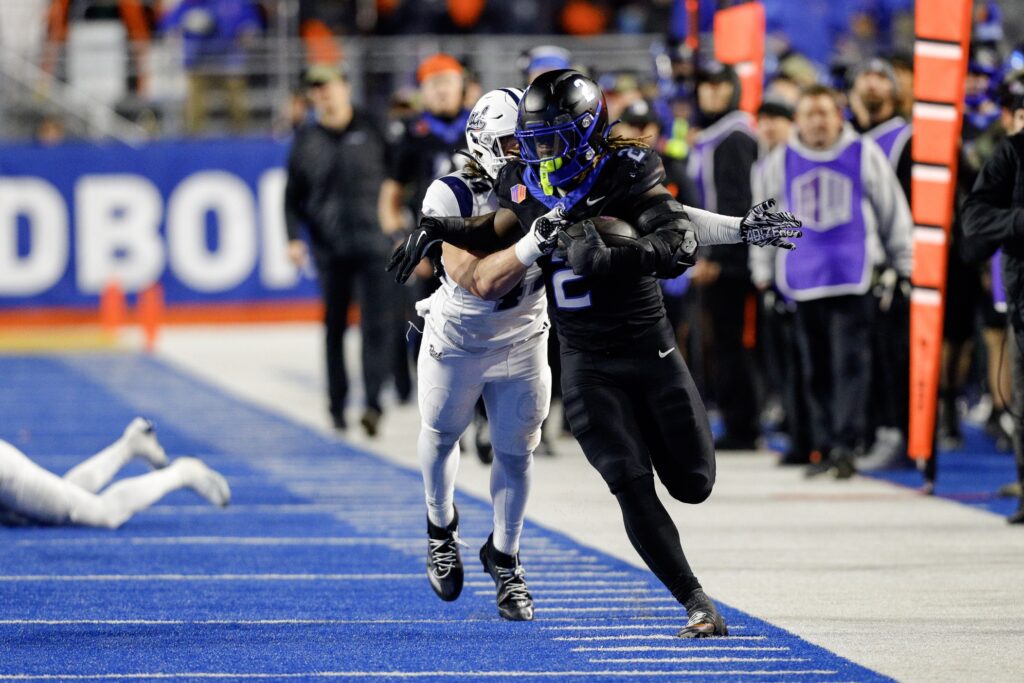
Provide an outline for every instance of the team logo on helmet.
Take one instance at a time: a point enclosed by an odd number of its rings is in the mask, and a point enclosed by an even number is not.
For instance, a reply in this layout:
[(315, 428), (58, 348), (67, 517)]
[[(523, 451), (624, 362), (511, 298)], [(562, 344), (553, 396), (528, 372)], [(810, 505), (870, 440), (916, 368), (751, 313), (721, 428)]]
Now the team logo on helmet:
[(467, 130), (479, 130), (485, 128), (484, 118), (490, 107), (490, 105), (485, 105), (482, 109), (473, 111), (472, 114), (467, 123)]
[(512, 187), (510, 193), (512, 201), (518, 204), (525, 200), (527, 191), (526, 185), (518, 184)]

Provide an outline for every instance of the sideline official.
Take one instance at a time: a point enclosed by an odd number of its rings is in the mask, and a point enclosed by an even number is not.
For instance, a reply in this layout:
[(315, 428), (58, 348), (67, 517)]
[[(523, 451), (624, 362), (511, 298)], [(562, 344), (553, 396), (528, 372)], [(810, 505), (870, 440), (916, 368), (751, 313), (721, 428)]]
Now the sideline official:
[[(983, 166), (963, 209), (964, 237), (961, 248), (966, 258), (972, 261), (991, 257), (997, 249), (1002, 248), (1002, 272), (1006, 295), (1008, 323), (1011, 330), (1010, 354), (1013, 360), (1014, 442), (1019, 482), (1024, 488), (1024, 132), (1024, 81), (1010, 82), (1012, 119), (1011, 135), (999, 145), (993, 155)], [(1024, 496), (1017, 511), (1007, 519), (1012, 524), (1024, 524)]]
[(315, 121), (298, 129), (289, 157), (285, 204), (290, 259), (300, 268), (308, 261), (307, 244), (301, 237), (302, 227), (307, 229), (325, 306), (326, 355), (330, 412), (336, 429), (343, 430), (347, 426), (344, 412), (348, 391), (343, 342), (353, 291), (357, 292), (361, 315), (362, 349), (362, 368), (367, 400), (361, 423), (369, 436), (376, 435), (382, 412), (379, 398), (382, 384), (389, 374), (390, 316), (381, 314), (392, 306), (387, 300), (390, 284), (384, 270), (390, 245), (380, 227), (377, 197), (387, 169), (387, 142), (371, 119), (351, 106), (351, 87), (340, 69), (324, 65), (311, 66), (303, 76), (304, 86), (315, 111)]

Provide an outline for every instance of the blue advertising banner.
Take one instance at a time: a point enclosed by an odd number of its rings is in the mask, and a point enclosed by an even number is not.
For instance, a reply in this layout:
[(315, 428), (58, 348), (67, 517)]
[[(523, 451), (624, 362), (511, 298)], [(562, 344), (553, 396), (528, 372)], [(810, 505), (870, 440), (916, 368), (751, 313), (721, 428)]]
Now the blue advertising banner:
[(67, 144), (55, 147), (21, 146), (0, 147), (0, 309), (7, 308), (95, 305), (99, 293), (113, 280), (131, 294), (159, 281), (163, 285), (168, 304), (210, 302), (234, 303), (316, 297), (317, 289), (310, 273), (298, 273), (287, 259), (283, 204), (288, 143), (269, 140), (158, 141), (137, 149), (119, 145)]

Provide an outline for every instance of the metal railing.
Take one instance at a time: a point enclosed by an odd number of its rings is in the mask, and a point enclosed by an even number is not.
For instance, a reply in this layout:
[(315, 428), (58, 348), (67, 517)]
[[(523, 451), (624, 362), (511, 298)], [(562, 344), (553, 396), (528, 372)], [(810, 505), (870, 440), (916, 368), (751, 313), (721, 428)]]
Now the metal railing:
[[(0, 49), (0, 84), (5, 85), (0, 102), (0, 139), (18, 139), (30, 136), (32, 123), (44, 114), (63, 116), (70, 134), (88, 138), (107, 138), (133, 143), (146, 137), (185, 135), (184, 112), (188, 95), (188, 77), (180, 39), (169, 37), (138, 44), (124, 42), (114, 56), (109, 43), (101, 44), (94, 56), (88, 47), (67, 45), (47, 46), (48, 69)], [(438, 51), (450, 52), (466, 62), (477, 75), (484, 89), (521, 84), (523, 77), (516, 59), (531, 46), (555, 43), (570, 49), (578, 63), (600, 72), (628, 70), (646, 74), (652, 71), (651, 49), (663, 39), (656, 35), (607, 35), (582, 39), (563, 36), (422, 35), (393, 37), (348, 36), (338, 39), (352, 80), (356, 103), (383, 113), (397, 88), (414, 85), (414, 72), (421, 58)], [(202, 65), (203, 74), (234, 73), (236, 65), (245, 82), (248, 113), (245, 134), (271, 134), (286, 115), (290, 97), (297, 89), (299, 75), (308, 61), (303, 41), (286, 32), (292, 21), (279, 19), (268, 33), (246, 45), (230, 70), (210, 59)], [(77, 82), (74, 74), (104, 72), (103, 64), (113, 64), (114, 89), (120, 91), (116, 98), (91, 96), (88, 86)], [(210, 100), (211, 125), (204, 134), (227, 133), (225, 99), (215, 93)], [(86, 63), (95, 57), (98, 65), (94, 70)]]

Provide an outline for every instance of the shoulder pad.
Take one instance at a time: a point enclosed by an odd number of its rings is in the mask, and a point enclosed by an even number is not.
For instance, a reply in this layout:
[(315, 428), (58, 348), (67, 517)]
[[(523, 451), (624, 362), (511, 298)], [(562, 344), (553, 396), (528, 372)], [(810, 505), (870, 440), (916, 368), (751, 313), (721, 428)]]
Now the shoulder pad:
[(642, 194), (664, 181), (666, 174), (660, 157), (653, 149), (641, 147), (632, 146), (617, 150), (615, 154), (619, 157), (620, 163), (617, 180), (628, 188), (628, 194), (633, 195)]

